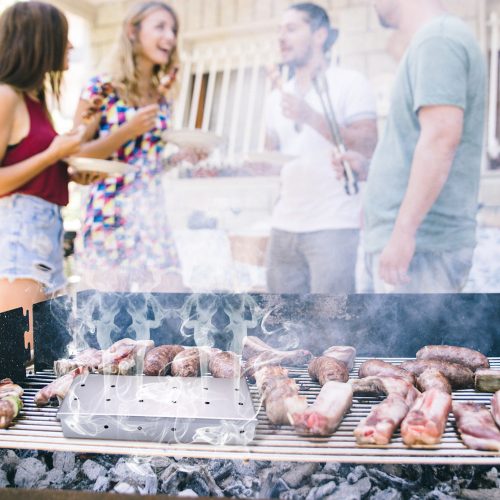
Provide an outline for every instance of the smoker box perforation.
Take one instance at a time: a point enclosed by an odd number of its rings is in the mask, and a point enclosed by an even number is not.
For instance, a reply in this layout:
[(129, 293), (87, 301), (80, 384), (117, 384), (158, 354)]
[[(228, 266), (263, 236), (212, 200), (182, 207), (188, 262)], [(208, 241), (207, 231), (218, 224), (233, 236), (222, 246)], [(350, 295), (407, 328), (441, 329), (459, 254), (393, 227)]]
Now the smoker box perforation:
[(80, 438), (116, 439), (161, 442), (177, 442), (190, 443), (200, 435), (224, 430), (227, 438), (236, 443), (244, 443), (252, 440), (257, 423), (250, 393), (244, 379), (218, 379), (210, 377), (195, 377), (191, 378), (111, 375), (89, 374), (78, 376), (74, 381), (57, 414), (66, 437)]
[[(25, 384), (24, 407), (14, 425), (9, 429), (0, 431), (0, 447), (79, 452), (83, 453), (130, 454), (147, 456), (162, 455), (166, 456), (219, 459), (253, 459), (258, 460), (359, 463), (372, 464), (376, 463), (435, 464), (485, 464), (500, 465), (500, 454), (473, 450), (464, 446), (457, 434), (451, 414), (441, 444), (432, 448), (408, 448), (404, 445), (398, 432), (387, 447), (356, 447), (353, 431), (357, 424), (382, 399), (371, 397), (355, 397), (353, 406), (334, 435), (327, 438), (307, 438), (298, 436), (290, 426), (274, 427), (268, 422), (264, 409), (259, 407), (260, 400), (256, 387), (250, 384), (250, 391), (255, 409), (259, 409), (254, 441), (246, 445), (232, 445), (222, 446), (199, 443), (171, 443), (93, 439), (69, 439), (64, 437), (61, 425), (57, 418), (58, 407), (38, 408), (33, 403), (34, 393), (54, 378), (53, 372), (49, 370), (31, 375)], [(309, 402), (313, 402), (320, 389), (319, 385), (311, 380), (305, 369), (290, 369), (291, 376), (295, 377), (300, 386), (300, 393), (306, 395)], [(492, 395), (467, 390), (455, 392), (452, 399), (489, 404)], [(355, 368), (351, 373), (351, 378), (356, 378), (359, 365), (367, 358), (356, 358)], [(491, 367), (500, 369), (500, 358), (490, 358)], [(409, 358), (379, 358), (390, 362), (399, 363)]]

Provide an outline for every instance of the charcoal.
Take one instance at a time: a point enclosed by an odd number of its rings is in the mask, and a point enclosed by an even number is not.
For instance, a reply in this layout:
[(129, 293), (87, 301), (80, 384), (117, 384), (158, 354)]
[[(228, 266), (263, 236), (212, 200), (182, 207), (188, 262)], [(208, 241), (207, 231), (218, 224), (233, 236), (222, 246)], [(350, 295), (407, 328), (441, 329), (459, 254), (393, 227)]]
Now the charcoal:
[(120, 494), (137, 494), (139, 493), (137, 488), (125, 482), (118, 482), (113, 489), (114, 492)]
[(106, 469), (95, 461), (89, 459), (85, 461), (82, 465), (82, 469), (85, 476), (92, 481), (96, 481), (99, 476), (106, 476)]
[(4, 467), (6, 470), (10, 470), (13, 468), (17, 467), (21, 459), (18, 456), (13, 450), (6, 450), (6, 453), (4, 454), (2, 459)]
[(400, 491), (410, 491), (415, 490), (418, 485), (416, 482), (406, 480), (402, 478), (396, 476), (390, 475), (378, 469), (373, 468), (369, 470), (369, 475), (372, 480), (378, 485), (382, 487), (390, 486)]
[(451, 496), (435, 488), (435, 489), (428, 493), (424, 496), (424, 500), (452, 500), (457, 499), (455, 495)]
[[(254, 463), (257, 469), (266, 469), (270, 467), (271, 467), (271, 461), (255, 461)], [(241, 463), (243, 463), (242, 461)]]
[(96, 480), (92, 488), (93, 492), (107, 492), (110, 487), (110, 481), (108, 477), (103, 476), (99, 476)]
[(283, 479), (290, 488), (296, 488), (300, 486), (304, 480), (309, 478), (316, 472), (319, 467), (318, 463), (306, 463), (304, 464), (300, 464), (292, 468), (282, 476)]
[(331, 481), (332, 480), (332, 476), (328, 474), (313, 474), (311, 477), (311, 482), (313, 486), (321, 486), (321, 485)]
[(196, 492), (200, 496), (210, 496), (210, 488), (202, 476), (199, 472), (196, 471), (189, 475), (191, 476), (186, 483), (187, 487), (192, 490)]
[(47, 484), (51, 487), (62, 487), (65, 478), (65, 474), (62, 470), (58, 469), (52, 469), (47, 472), (46, 476), (43, 481), (48, 483)]
[(215, 460), (211, 463), (209, 463), (207, 468), (212, 477), (217, 482), (221, 481), (227, 477), (231, 475), (234, 467), (233, 463), (229, 461), (219, 460)]
[(53, 467), (67, 473), (71, 471), (75, 468), (76, 458), (74, 453), (68, 452), (54, 452), (52, 458)]
[(14, 482), (15, 486), (21, 488), (33, 488), (37, 483), (43, 479), (47, 471), (46, 465), (36, 458), (32, 457), (20, 460), (15, 475)]
[[(232, 485), (224, 489), (224, 493), (226, 496), (238, 498), (247, 498), (253, 496), (253, 491), (245, 487), (241, 481), (233, 481)], [(264, 498), (270, 498), (269, 497), (262, 497)]]
[(64, 479), (64, 487), (68, 488), (72, 486), (73, 484), (77, 482), (80, 476), (80, 469), (76, 466), (73, 470), (68, 473), (65, 474)]
[(109, 472), (109, 474), (111, 481), (119, 483), (121, 482), (129, 484), (135, 487), (141, 494), (156, 494), (158, 487), (158, 481), (156, 475), (148, 463), (140, 463), (124, 459), (120, 459), (116, 465)]
[(346, 482), (339, 484), (336, 490), (332, 494), (325, 497), (328, 500), (359, 500), (369, 493), (372, 486), (369, 477), (364, 477), (354, 484), (350, 484)]
[(259, 490), (261, 485), (260, 481), (258, 477), (245, 476), (240, 479), (245, 487), (253, 490), (257, 491)]
[(331, 482), (318, 487), (312, 488), (309, 494), (307, 495), (306, 500), (321, 500), (334, 492), (338, 485), (333, 481)]
[(0, 488), (5, 488), (10, 486), (10, 483), (7, 477), (7, 472), (1, 469), (0, 470)]
[(393, 488), (388, 488), (384, 490), (380, 490), (371, 493), (370, 500), (402, 500), (403, 498), (401, 493), (395, 489)]
[(186, 489), (178, 493), (177, 496), (182, 497), (196, 497), (198, 496), (196, 492), (190, 489)]
[(496, 487), (491, 489), (478, 489), (476, 490), (462, 489), (460, 493), (460, 498), (467, 500), (497, 500), (500, 498), (499, 491)]
[(494, 467), (482, 474), (482, 486), (487, 487), (498, 487), (500, 483), (497, 469)]
[(281, 498), (281, 494), (285, 492), (290, 490), (290, 489), (286, 482), (281, 478), (279, 478), (274, 484), (270, 492), (269, 497), (272, 498)]
[(363, 466), (357, 466), (347, 475), (347, 479), (348, 483), (353, 484), (357, 482), (362, 478), (367, 476), (367, 471), (365, 467)]
[(330, 474), (335, 477), (336, 476), (337, 476), (341, 468), (341, 464), (340, 463), (330, 462), (332, 463), (327, 463), (323, 468), (322, 472), (324, 473), (322, 474)]
[[(256, 477), (259, 469), (267, 469), (271, 467), (271, 462), (265, 461), (267, 462), (248, 461), (244, 461), (238, 460), (233, 462), (235, 476), (241, 477), (245, 476), (249, 476)], [(259, 462), (263, 467), (258, 466)]]

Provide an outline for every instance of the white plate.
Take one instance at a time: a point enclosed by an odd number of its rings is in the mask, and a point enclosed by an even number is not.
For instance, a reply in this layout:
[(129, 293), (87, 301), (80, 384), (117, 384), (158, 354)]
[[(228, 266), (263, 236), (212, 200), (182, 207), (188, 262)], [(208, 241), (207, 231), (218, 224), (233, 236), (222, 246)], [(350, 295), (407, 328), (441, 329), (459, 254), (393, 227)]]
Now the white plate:
[(104, 173), (112, 175), (124, 175), (132, 170), (132, 166), (126, 163), (115, 161), (82, 157), (71, 157), (65, 160), (70, 166), (81, 172), (95, 172)]
[(263, 152), (258, 152), (248, 153), (244, 158), (246, 162), (253, 163), (260, 163), (276, 165), (281, 165), (297, 158), (297, 156), (282, 153), (278, 151), (265, 151)]
[(221, 145), (223, 138), (212, 132), (208, 132), (198, 129), (181, 129), (179, 130), (168, 130), (163, 133), (163, 139), (167, 142), (173, 143), (180, 147), (195, 148), (204, 149), (209, 151)]

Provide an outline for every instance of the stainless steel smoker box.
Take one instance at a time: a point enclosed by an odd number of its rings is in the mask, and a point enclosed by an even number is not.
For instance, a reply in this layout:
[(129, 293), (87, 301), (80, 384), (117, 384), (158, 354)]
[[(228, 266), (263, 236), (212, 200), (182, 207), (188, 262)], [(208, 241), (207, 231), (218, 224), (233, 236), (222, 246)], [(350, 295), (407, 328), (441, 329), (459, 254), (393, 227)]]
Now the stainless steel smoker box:
[(195, 378), (107, 375), (87, 374), (75, 379), (58, 412), (63, 431), (64, 437), (146, 441), (173, 443), (183, 443), (200, 442), (216, 444), (245, 444), (253, 440), (257, 419), (248, 387), (245, 379), (219, 379), (208, 377)]

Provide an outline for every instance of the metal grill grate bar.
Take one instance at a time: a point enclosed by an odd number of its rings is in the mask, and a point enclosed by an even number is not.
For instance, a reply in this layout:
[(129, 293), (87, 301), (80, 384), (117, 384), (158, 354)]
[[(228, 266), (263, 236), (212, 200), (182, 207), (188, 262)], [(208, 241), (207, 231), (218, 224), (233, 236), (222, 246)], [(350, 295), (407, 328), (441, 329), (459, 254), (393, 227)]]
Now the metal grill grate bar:
[[(37, 408), (32, 401), (36, 391), (55, 378), (51, 370), (29, 375), (23, 398), (25, 405), (14, 425), (6, 430), (0, 430), (0, 447), (110, 454), (159, 455), (192, 458), (247, 459), (290, 461), (369, 463), (472, 464), (500, 464), (500, 453), (473, 451), (463, 445), (455, 430), (453, 417), (451, 414), (441, 444), (435, 447), (419, 448), (407, 448), (402, 442), (398, 431), (390, 444), (384, 447), (358, 447), (355, 443), (353, 431), (359, 421), (369, 413), (374, 404), (378, 404), (382, 399), (370, 397), (355, 397), (353, 406), (334, 435), (327, 438), (307, 438), (296, 435), (291, 426), (276, 427), (270, 424), (260, 403), (256, 386), (249, 387), (258, 419), (255, 438), (249, 445), (223, 446), (196, 443), (177, 444), (91, 439), (67, 439), (63, 435), (61, 426), (56, 416), (58, 407)], [(305, 369), (291, 369), (290, 373), (297, 381), (301, 388), (300, 393), (307, 396), (309, 403), (313, 402), (320, 389), (319, 385), (311, 381)], [(471, 390), (454, 392), (453, 399), (459, 401), (470, 401), (489, 404), (492, 394), (478, 393)], [(369, 358), (358, 358), (350, 378), (356, 378), (360, 364)], [(500, 358), (489, 358), (492, 368), (500, 369)], [(402, 363), (406, 358), (383, 358), (387, 362)]]

